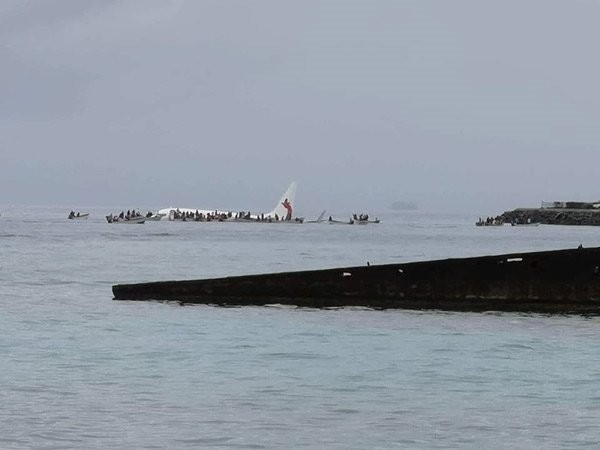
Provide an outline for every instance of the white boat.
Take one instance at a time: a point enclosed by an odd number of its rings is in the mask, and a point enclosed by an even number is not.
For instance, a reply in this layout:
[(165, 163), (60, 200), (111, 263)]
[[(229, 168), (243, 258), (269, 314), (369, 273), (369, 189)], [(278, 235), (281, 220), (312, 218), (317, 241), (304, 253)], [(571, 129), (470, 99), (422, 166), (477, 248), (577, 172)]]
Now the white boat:
[(367, 225), (371, 223), (379, 223), (379, 218), (375, 217), (375, 220), (370, 220), (368, 214), (352, 214), (352, 219), (351, 217), (350, 222), (351, 224), (362, 225)]
[(381, 221), (377, 218), (373, 219), (375, 220), (370, 220), (368, 214), (362, 214), (358, 215), (354, 213), (350, 221), (352, 224), (365, 225), (372, 223), (378, 224)]
[(521, 223), (517, 223), (513, 222), (512, 221), (511, 226), (524, 227), (536, 227), (540, 225), (540, 223), (539, 222)]
[(348, 221), (342, 221), (334, 219), (330, 216), (328, 220), (327, 219), (327, 223), (332, 224), (350, 225), (354, 224), (354, 220), (352, 219), (351, 219)]
[(165, 218), (166, 214), (157, 213), (153, 213), (153, 214), (149, 216), (145, 216), (145, 220), (148, 221), (160, 221), (164, 216)]
[(69, 214), (68, 217), (69, 220), (84, 220), (88, 219), (89, 215), (89, 213), (82, 213), (84, 214), (77, 212), (79, 213), (73, 214)]
[(144, 224), (147, 219), (146, 217), (142, 216), (138, 216), (127, 218), (121, 218), (118, 216), (114, 216), (111, 214), (105, 217), (108, 223), (113, 224)]

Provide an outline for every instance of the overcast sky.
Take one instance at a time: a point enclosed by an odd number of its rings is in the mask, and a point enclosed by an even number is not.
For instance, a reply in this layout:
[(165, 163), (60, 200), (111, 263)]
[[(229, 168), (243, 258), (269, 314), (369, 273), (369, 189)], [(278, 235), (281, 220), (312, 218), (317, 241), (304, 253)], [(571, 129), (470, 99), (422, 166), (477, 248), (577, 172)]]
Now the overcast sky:
[(22, 204), (178, 206), (270, 209), (291, 180), (298, 180), (297, 208), (308, 213), (321, 210), (380, 210), (397, 200), (413, 200), (424, 210), (464, 211), (490, 214), (520, 206), (537, 206), (541, 200), (600, 200), (600, 57), (600, 2), (591, 0), (317, 1), (52, 0), (2, 0), (0, 8), (0, 203)]

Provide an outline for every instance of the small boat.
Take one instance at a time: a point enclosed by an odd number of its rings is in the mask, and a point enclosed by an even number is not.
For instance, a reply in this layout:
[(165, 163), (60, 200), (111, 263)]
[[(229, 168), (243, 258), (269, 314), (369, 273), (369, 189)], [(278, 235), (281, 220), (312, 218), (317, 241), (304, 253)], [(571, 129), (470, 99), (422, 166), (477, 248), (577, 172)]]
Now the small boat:
[(351, 219), (347, 221), (343, 221), (332, 219), (332, 217), (329, 217), (328, 221), (327, 219), (327, 223), (332, 224), (339, 224), (350, 225), (354, 224), (354, 220), (352, 219)]
[(146, 215), (145, 218), (146, 221), (160, 221), (164, 216), (165, 218), (166, 214), (156, 213), (152, 213), (152, 215)]
[(521, 223), (511, 222), (511, 226), (524, 227), (536, 227), (540, 225), (540, 223), (539, 222)]
[(503, 226), (504, 224), (503, 222), (499, 221), (486, 222), (484, 221), (479, 221), (474, 224), (477, 226), (486, 226), (484, 227), (493, 226)]
[(370, 223), (374, 223), (378, 224), (380, 222), (378, 218), (376, 216), (375, 220), (370, 220), (368, 214), (353, 214), (351, 220), (350, 218), (351, 223), (361, 225), (366, 225)]
[(147, 219), (146, 217), (142, 216), (138, 216), (127, 218), (121, 218), (118, 216), (114, 216), (111, 214), (105, 217), (108, 223), (113, 224), (144, 224)]
[(76, 214), (72, 212), (68, 215), (68, 219), (71, 220), (84, 220), (88, 219), (89, 215), (89, 213), (76, 213)]

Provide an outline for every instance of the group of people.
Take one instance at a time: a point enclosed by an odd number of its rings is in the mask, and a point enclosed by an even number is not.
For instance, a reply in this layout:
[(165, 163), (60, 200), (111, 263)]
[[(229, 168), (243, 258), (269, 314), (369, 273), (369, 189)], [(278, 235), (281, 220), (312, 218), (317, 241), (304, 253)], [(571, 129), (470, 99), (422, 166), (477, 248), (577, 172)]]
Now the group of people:
[[(136, 211), (135, 209), (131, 209), (133, 210), (122, 211), (117, 215), (109, 214), (111, 215), (106, 216), (107, 221), (110, 223), (121, 221), (126, 221), (143, 217), (140, 211)], [(153, 215), (149, 212), (145, 217), (149, 217)]]
[[(286, 220), (290, 220), (283, 217), (280, 218), (276, 213), (274, 217), (263, 214), (252, 215), (250, 211), (241, 211), (236, 213), (230, 212), (220, 212), (215, 210), (214, 212), (200, 212), (199, 210), (193, 211), (182, 211), (178, 209), (171, 210), (169, 220), (191, 221), (204, 222), (217, 221), (221, 222), (228, 221), (243, 221), (266, 222), (270, 223), (273, 222)], [(294, 219), (297, 221), (301, 219)]]
[(330, 215), (327, 222), (332, 223), (351, 224), (349, 225), (358, 224), (364, 224), (373, 223), (377, 224), (381, 222), (377, 217), (373, 220), (369, 220), (369, 215), (365, 213), (363, 214), (359, 214), (353, 213), (349, 220), (336, 220)]
[(232, 218), (232, 212), (225, 213), (216, 211), (213, 213), (203, 213), (196, 210), (195, 212), (189, 211), (181, 211), (178, 209), (171, 211), (170, 220), (193, 221), (203, 222), (218, 221), (223, 221), (228, 220)]
[(76, 213), (72, 210), (71, 210), (68, 216), (68, 219), (73, 219), (77, 217), (81, 217), (81, 213), (79, 212)]
[[(260, 222), (267, 222), (269, 223), (283, 221), (292, 221), (292, 216), (288, 212), (285, 217), (277, 214), (273, 216), (267, 215), (266, 217), (264, 213), (258, 214), (253, 216), (250, 211), (246, 212), (241, 211), (235, 215), (234, 219), (241, 220)], [(303, 220), (299, 218), (295, 218), (293, 221), (298, 222)]]
[(522, 217), (517, 217), (511, 221), (511, 225), (527, 225), (532, 224), (532, 219), (529, 217), (526, 218)]
[(498, 216), (496, 217), (486, 217), (486, 219), (485, 220), (480, 217), (476, 223), (477, 226), (494, 226), (503, 225), (504, 221)]

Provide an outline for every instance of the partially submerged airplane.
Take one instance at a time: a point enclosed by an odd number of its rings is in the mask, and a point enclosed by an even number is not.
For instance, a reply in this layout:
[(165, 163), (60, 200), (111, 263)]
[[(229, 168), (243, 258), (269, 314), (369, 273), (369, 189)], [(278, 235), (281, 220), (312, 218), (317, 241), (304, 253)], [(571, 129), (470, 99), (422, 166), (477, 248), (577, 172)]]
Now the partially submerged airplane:
[(294, 180), (290, 185), (272, 211), (267, 213), (253, 214), (249, 212), (242, 211), (215, 209), (185, 208), (176, 208), (172, 207), (159, 210), (158, 214), (166, 216), (170, 220), (195, 221), (220, 221), (285, 222), (302, 223), (305, 218), (293, 217), (293, 208), (297, 188), (297, 184)]

